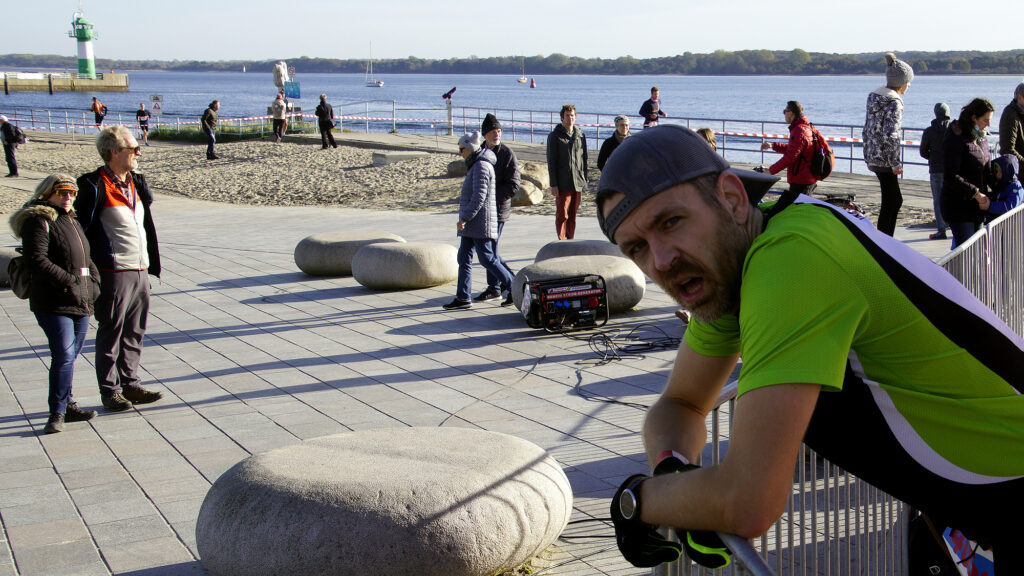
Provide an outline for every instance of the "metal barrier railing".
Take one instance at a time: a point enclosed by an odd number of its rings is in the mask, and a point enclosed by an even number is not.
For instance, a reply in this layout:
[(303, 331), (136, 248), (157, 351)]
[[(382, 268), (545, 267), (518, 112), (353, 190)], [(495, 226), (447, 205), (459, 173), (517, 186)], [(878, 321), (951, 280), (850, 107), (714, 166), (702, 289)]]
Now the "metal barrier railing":
[[(750, 574), (754, 576), (797, 575), (845, 576), (851, 574), (869, 574), (877, 576), (904, 574), (906, 570), (907, 505), (825, 460), (805, 446), (799, 456), (792, 489), (783, 515), (762, 537), (749, 541), (726, 534), (735, 562), (725, 569), (712, 571), (691, 563), (685, 556), (677, 562), (654, 567), (652, 576), (690, 576)], [(733, 381), (724, 388), (713, 411), (708, 417), (710, 441), (703, 458), (717, 465), (724, 455), (738, 386)]]
[(1024, 272), (1021, 265), (1024, 259), (1024, 206), (1023, 204), (987, 224), (968, 240), (937, 262), (955, 277), (973, 294), (990, 308), (1017, 334), (1024, 334)]

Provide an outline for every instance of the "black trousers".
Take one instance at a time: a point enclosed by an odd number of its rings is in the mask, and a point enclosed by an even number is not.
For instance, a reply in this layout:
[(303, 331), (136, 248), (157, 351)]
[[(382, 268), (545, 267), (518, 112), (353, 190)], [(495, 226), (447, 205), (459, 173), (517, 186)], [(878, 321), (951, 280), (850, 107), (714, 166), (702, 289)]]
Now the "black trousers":
[(790, 183), (790, 190), (799, 194), (811, 195), (816, 188), (816, 183), (810, 184), (798, 184)]
[(898, 176), (890, 172), (875, 172), (881, 187), (881, 204), (876, 229), (890, 236), (894, 236), (898, 214), (903, 201)]
[(9, 170), (9, 174), (14, 175), (18, 175), (18, 168), (15, 156), (15, 150), (17, 146), (16, 144), (8, 144), (6, 143), (3, 145), (5, 158)]
[(319, 122), (319, 128), (322, 141), (322, 148), (326, 149), (329, 146), (336, 148), (337, 146), (332, 132), (333, 128), (333, 123)]

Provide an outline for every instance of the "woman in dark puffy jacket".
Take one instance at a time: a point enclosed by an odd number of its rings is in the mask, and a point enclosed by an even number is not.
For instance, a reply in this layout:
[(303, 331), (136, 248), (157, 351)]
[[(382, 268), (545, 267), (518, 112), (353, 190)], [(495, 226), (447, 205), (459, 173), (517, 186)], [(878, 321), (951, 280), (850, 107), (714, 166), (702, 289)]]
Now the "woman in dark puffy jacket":
[(986, 194), (988, 186), (986, 181), (990, 156), (987, 133), (994, 111), (993, 105), (986, 99), (976, 98), (962, 108), (958, 119), (950, 123), (943, 141), (944, 178), (940, 201), (941, 212), (953, 235), (953, 247), (959, 246), (979, 230), (990, 201)]
[(95, 417), (96, 411), (79, 409), (72, 396), (73, 364), (84, 343), (90, 317), (99, 293), (99, 272), (89, 256), (90, 248), (84, 232), (75, 218), (72, 203), (77, 193), (76, 181), (67, 174), (52, 174), (38, 185), (32, 198), (9, 219), (15, 237), (21, 237), (23, 256), (31, 273), (29, 304), (47, 338), (51, 354), (49, 373), (49, 418), (44, 431), (48, 434), (61, 432), (65, 422), (85, 421)]

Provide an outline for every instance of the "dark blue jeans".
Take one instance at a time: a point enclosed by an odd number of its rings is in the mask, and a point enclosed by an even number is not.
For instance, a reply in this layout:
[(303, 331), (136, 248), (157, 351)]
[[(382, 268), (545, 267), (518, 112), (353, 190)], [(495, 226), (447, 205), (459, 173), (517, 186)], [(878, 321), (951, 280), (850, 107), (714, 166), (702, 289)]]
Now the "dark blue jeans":
[(502, 291), (510, 289), (513, 281), (513, 276), (506, 268), (500, 265), (496, 259), (495, 240), (486, 238), (473, 238), (462, 236), (457, 258), (459, 268), (456, 298), (463, 300), (469, 300), (471, 295), (472, 273), (472, 264), (475, 250), (479, 255), (481, 264), (487, 271), (495, 274), (499, 279), (500, 288)]
[(212, 158), (215, 154), (215, 145), (216, 139), (214, 131), (205, 130), (204, 128), (204, 132), (208, 140), (208, 144), (206, 154), (208, 159)]
[(74, 363), (83, 346), (90, 317), (37, 312), (35, 314), (38, 323), (47, 337), (51, 355), (49, 374), (49, 390), (48, 401), (50, 413), (65, 413), (67, 404), (72, 403), (72, 386)]
[[(511, 269), (498, 253), (498, 245), (505, 222), (498, 221), (498, 228), (497, 237), (494, 241), (495, 249), (495, 258), (499, 265), (506, 269), (509, 273), (514, 275)], [(500, 285), (500, 279), (495, 274), (488, 270), (486, 275), (487, 277), (487, 286), (489, 290), (499, 291), (501, 287)]]
[(970, 221), (966, 222), (960, 221), (946, 221), (953, 236), (953, 241), (952, 248), (956, 248), (968, 240), (981, 228), (980, 224)]
[(933, 208), (935, 213), (937, 233), (945, 233), (947, 225), (941, 214), (940, 207), (940, 202), (941, 192), (944, 182), (944, 173), (930, 173), (930, 186), (933, 199)]

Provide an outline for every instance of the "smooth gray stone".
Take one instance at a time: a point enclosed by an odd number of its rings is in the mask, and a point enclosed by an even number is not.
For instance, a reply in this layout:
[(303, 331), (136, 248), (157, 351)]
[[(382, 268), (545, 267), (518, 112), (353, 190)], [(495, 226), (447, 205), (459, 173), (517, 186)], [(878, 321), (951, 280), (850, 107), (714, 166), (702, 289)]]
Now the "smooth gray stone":
[(527, 279), (534, 281), (595, 274), (602, 276), (605, 280), (607, 301), (609, 314), (618, 314), (634, 308), (644, 297), (646, 286), (646, 278), (640, 269), (631, 261), (623, 257), (603, 255), (580, 255), (547, 259), (526, 266), (519, 270), (514, 279), (512, 292), (514, 304), (518, 309), (522, 310), (523, 288)]
[(511, 204), (516, 207), (537, 205), (543, 202), (545, 197), (545, 191), (536, 187), (531, 181), (523, 181), (512, 199)]
[(513, 568), (532, 558), (553, 543), (566, 526), (572, 511), (571, 487), (559, 464), (540, 447), (514, 436), (466, 428), (419, 427), (361, 431), (317, 438), (252, 456), (227, 471), (211, 486), (199, 513), (196, 528), (196, 545), (205, 567), (216, 576), (267, 576), (285, 574), (355, 576), (411, 575), (424, 576), (485, 576)]
[(460, 158), (449, 163), (447, 167), (447, 175), (449, 178), (464, 177), (468, 174), (468, 167), (466, 164), (465, 160)]
[(12, 247), (0, 247), (0, 286), (6, 287), (10, 287), (10, 281), (7, 270), (10, 260), (20, 255)]
[(352, 274), (352, 260), (357, 251), (365, 245), (376, 243), (405, 243), (403, 237), (393, 234), (368, 231), (347, 231), (316, 234), (306, 237), (296, 245), (294, 252), (294, 260), (300, 270), (311, 276), (347, 276)]
[(427, 156), (428, 152), (416, 151), (376, 151), (372, 153), (372, 164), (375, 166), (382, 166), (410, 160)]
[(540, 190), (545, 191), (551, 186), (549, 178), (547, 163), (542, 164), (531, 162), (522, 162), (520, 165), (520, 173), (522, 182), (531, 182)]
[(535, 262), (561, 257), (587, 255), (605, 255), (625, 258), (618, 246), (606, 240), (581, 240), (573, 239), (552, 241), (541, 248), (535, 257)]
[(352, 260), (352, 276), (364, 287), (374, 290), (400, 290), (426, 288), (445, 284), (456, 280), (458, 275), (457, 249), (450, 244), (429, 242), (417, 242), (413, 243), (389, 243), (369, 244), (359, 249)]

